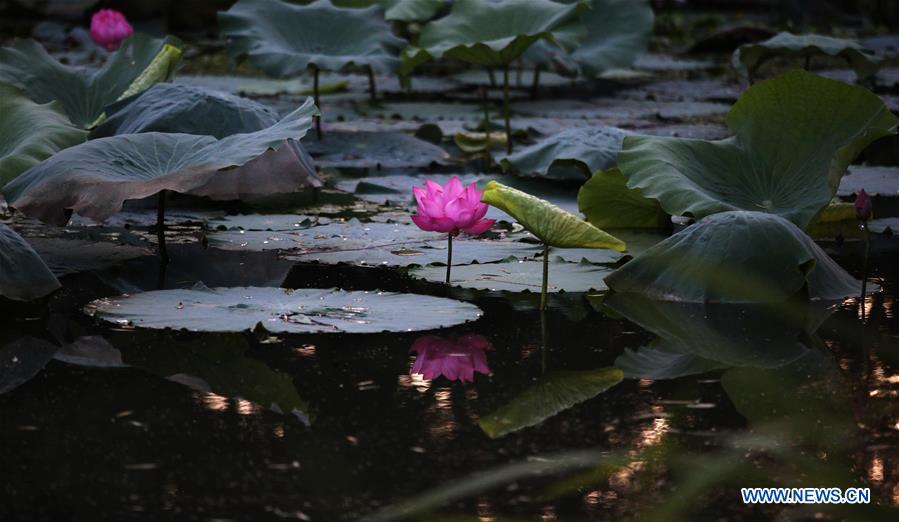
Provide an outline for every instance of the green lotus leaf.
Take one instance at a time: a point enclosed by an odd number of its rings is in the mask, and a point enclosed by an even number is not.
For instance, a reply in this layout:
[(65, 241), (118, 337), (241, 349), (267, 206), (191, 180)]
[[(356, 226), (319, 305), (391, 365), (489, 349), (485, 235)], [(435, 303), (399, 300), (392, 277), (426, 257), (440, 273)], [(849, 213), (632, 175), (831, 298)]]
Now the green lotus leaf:
[(180, 63), (181, 57), (181, 43), (177, 38), (154, 39), (144, 34), (134, 34), (125, 40), (116, 52), (111, 54), (105, 64), (97, 70), (72, 67), (60, 63), (50, 56), (41, 45), (32, 40), (21, 41), (0, 50), (0, 81), (17, 85), (33, 100), (39, 103), (45, 103), (57, 100), (71, 121), (81, 127), (90, 128), (102, 120), (106, 106), (118, 101), (138, 94), (155, 83), (169, 80)]
[(159, 132), (207, 135), (220, 139), (234, 134), (258, 131), (275, 124), (279, 119), (277, 113), (263, 105), (250, 99), (197, 87), (165, 83), (154, 85), (136, 97), (121, 101), (107, 108), (108, 118), (91, 132), (92, 139), (120, 134), (129, 134), (145, 132)]
[(88, 313), (104, 321), (149, 329), (182, 329), (201, 332), (236, 332), (252, 330), (259, 325), (267, 331), (275, 333), (367, 333), (423, 331), (458, 325), (478, 319), (482, 314), (479, 308), (469, 303), (424, 295), (378, 292), (351, 292), (335, 289), (288, 289), (273, 287), (235, 287), (210, 289), (199, 285), (193, 289), (159, 290), (94, 301), (85, 308)]
[(809, 237), (792, 223), (779, 216), (762, 212), (733, 211), (711, 215), (650, 248), (605, 278), (606, 284), (615, 292), (640, 294), (653, 299), (676, 301), (726, 303), (779, 302), (803, 294), (813, 300), (839, 300), (859, 292), (862, 285), (835, 262)]
[(610, 367), (587, 371), (571, 371), (552, 373), (543, 378), (509, 403), (493, 413), (482, 418), (478, 424), (490, 438), (498, 438), (515, 431), (539, 424), (551, 417), (578, 404), (593, 398), (618, 384), (624, 378), (623, 373), (619, 368)]
[(407, 22), (426, 21), (432, 19), (447, 4), (447, 0), (377, 0), (380, 5), (384, 8), (384, 15), (386, 20)]
[(840, 57), (846, 60), (860, 78), (864, 79), (876, 73), (880, 65), (880, 59), (875, 56), (873, 52), (865, 48), (855, 40), (831, 37), (813, 34), (797, 35), (787, 32), (782, 32), (767, 40), (756, 43), (744, 44), (735, 50), (732, 59), (733, 66), (745, 74), (754, 75), (755, 71), (766, 61), (775, 57), (798, 58), (808, 59), (814, 56), (823, 56)]
[(0, 222), (0, 297), (18, 301), (31, 301), (47, 295), (61, 287), (59, 282), (36, 252), (32, 248), (20, 235), (6, 225)]
[(639, 188), (646, 197), (657, 199), (665, 211), (673, 215), (689, 215), (699, 218), (718, 212), (737, 210), (762, 211), (780, 215), (802, 228), (806, 228), (834, 196), (847, 167), (866, 146), (880, 137), (894, 134), (899, 121), (877, 96), (864, 89), (797, 70), (757, 84), (745, 91), (727, 115), (727, 125), (736, 136), (718, 141), (648, 136), (627, 136), (618, 159), (618, 166), (626, 177), (630, 188)]
[(236, 134), (220, 140), (210, 136), (155, 132), (119, 135), (90, 141), (64, 150), (30, 169), (5, 186), (3, 192), (10, 205), (26, 215), (51, 223), (66, 224), (72, 210), (85, 217), (101, 221), (120, 211), (125, 200), (149, 197), (163, 190), (202, 194), (213, 192), (221, 195), (231, 189), (236, 200), (245, 188), (241, 183), (240, 169), (222, 170), (246, 164), (258, 158), (264, 160), (263, 153), (303, 137), (311, 125), (313, 115), (317, 112), (310, 98), (305, 103), (272, 126), (253, 133)]
[(621, 251), (625, 250), (625, 243), (579, 218), (544, 200), (491, 180), (485, 187), (482, 201), (498, 208), (509, 214), (547, 245), (562, 248), (603, 248)]
[(588, 8), (585, 1), (566, 6), (549, 0), (501, 0), (494, 2), (479, 0), (456, 0), (449, 15), (426, 25), (422, 30), (419, 40), (419, 49), (408, 52), (406, 60), (413, 66), (430, 56), (453, 58), (474, 64), (492, 67), (503, 67), (515, 60), (529, 47), (539, 40), (545, 40), (564, 49), (572, 49), (578, 45), (585, 35), (585, 30), (577, 15)]
[(30, 100), (17, 88), (10, 85), (0, 84), (0, 188), (29, 168), (60, 150), (84, 142), (88, 134), (81, 129), (73, 126), (62, 112), (59, 103), (38, 104)]
[(639, 189), (627, 188), (627, 179), (616, 167), (605, 171), (597, 171), (578, 191), (578, 205), (580, 210), (586, 217), (587, 221), (595, 226), (603, 228), (646, 228), (663, 229), (671, 227), (671, 218), (662, 208), (657, 200), (644, 197)]
[[(632, 133), (613, 127), (583, 127), (565, 130), (507, 156), (500, 158), (500, 163), (504, 171), (514, 170), (523, 174), (536, 174), (541, 176), (571, 178), (572, 176), (582, 180), (590, 176), (592, 172), (607, 169), (616, 166), (616, 158), (621, 148), (624, 138)], [(555, 167), (574, 167), (574, 169), (559, 169)]]
[(380, 6), (358, 9), (336, 7), (328, 0), (319, 0), (308, 5), (295, 5), (279, 0), (240, 0), (227, 11), (218, 13), (220, 29), (229, 40), (228, 51), (233, 60), (246, 55), (251, 63), (268, 75), (281, 78), (298, 76), (312, 66), (322, 70), (338, 71), (349, 65), (366, 66), (377, 72), (394, 72), (398, 67), (397, 53), (406, 43), (392, 34), (389, 24), (382, 18)]

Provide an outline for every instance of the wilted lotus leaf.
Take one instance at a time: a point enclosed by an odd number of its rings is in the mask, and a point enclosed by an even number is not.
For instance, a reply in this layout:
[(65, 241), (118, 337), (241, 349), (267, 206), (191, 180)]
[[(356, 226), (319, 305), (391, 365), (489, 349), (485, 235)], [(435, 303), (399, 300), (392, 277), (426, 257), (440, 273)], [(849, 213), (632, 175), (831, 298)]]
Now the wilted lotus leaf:
[(397, 52), (406, 43), (392, 34), (389, 24), (384, 21), (379, 5), (363, 9), (336, 8), (329, 0), (318, 0), (308, 5), (297, 5), (279, 0), (240, 0), (227, 11), (219, 13), (220, 30), (229, 38), (228, 52), (232, 58), (247, 56), (252, 64), (270, 76), (285, 78), (297, 76), (305, 72), (310, 65), (322, 70), (336, 71), (350, 65), (371, 67), (376, 72), (393, 72), (398, 66)]
[[(588, 178), (593, 172), (615, 167), (617, 155), (621, 148), (624, 137), (632, 133), (613, 127), (583, 127), (569, 129), (550, 136), (532, 145), (500, 159), (500, 163), (505, 171), (513, 170), (526, 175), (537, 175), (553, 177), (575, 177), (582, 180)], [(555, 167), (575, 167), (575, 169), (560, 169)]]
[(266, 287), (207, 288), (200, 286), (193, 289), (153, 291), (92, 302), (86, 309), (88, 313), (105, 321), (151, 329), (183, 329), (202, 332), (236, 332), (255, 329), (258, 325), (272, 333), (358, 333), (403, 332), (436, 329), (460, 324), (478, 319), (482, 313), (478, 307), (464, 302), (422, 295), (380, 292), (350, 292), (334, 289), (289, 289)]
[(792, 223), (779, 216), (762, 212), (733, 211), (714, 214), (655, 245), (605, 278), (606, 284), (615, 292), (640, 294), (653, 299), (675, 301), (725, 303), (780, 302), (800, 293), (813, 300), (839, 300), (859, 292), (862, 285), (835, 262), (809, 237)]
[(0, 224), (0, 297), (18, 301), (30, 301), (44, 296), (58, 289), (61, 285), (38, 255), (24, 239), (5, 224)]
[(17, 88), (10, 85), (0, 84), (0, 188), (29, 168), (60, 150), (82, 142), (88, 137), (86, 132), (72, 125), (61, 111), (59, 103), (55, 102), (41, 105), (30, 100)]
[(236, 134), (220, 140), (210, 136), (154, 132), (113, 136), (95, 140), (64, 150), (32, 168), (4, 188), (4, 194), (10, 205), (25, 214), (49, 223), (66, 224), (72, 210), (85, 217), (101, 221), (120, 211), (125, 200), (145, 198), (164, 190), (188, 193), (215, 192), (221, 188), (211, 184), (219, 176), (224, 176), (222, 182), (239, 184), (240, 178), (222, 169), (243, 165), (259, 157), (269, 149), (280, 147), (289, 139), (300, 140), (310, 127), (315, 108), (310, 99), (271, 127), (252, 133)]
[(767, 40), (756, 43), (745, 44), (736, 49), (732, 58), (733, 65), (742, 72), (752, 74), (766, 61), (774, 57), (803, 58), (808, 59), (814, 56), (822, 56), (841, 57), (846, 60), (860, 78), (866, 78), (876, 73), (881, 61), (873, 52), (865, 48), (858, 42), (854, 40), (812, 34), (798, 35), (786, 32), (782, 32)]
[(598, 227), (607, 228), (651, 228), (662, 229), (671, 227), (671, 217), (662, 209), (657, 200), (644, 197), (639, 189), (631, 189), (627, 187), (627, 180), (616, 167), (605, 171), (598, 171), (580, 189), (578, 195), (578, 206), (589, 222)]
[(123, 42), (100, 69), (92, 70), (67, 66), (56, 61), (36, 42), (32, 40), (18, 42), (9, 47), (0, 49), (0, 81), (20, 86), (32, 100), (41, 103), (57, 100), (72, 122), (81, 127), (90, 128), (102, 120), (106, 106), (141, 92), (157, 82), (166, 81), (171, 78), (181, 59), (181, 42), (173, 37), (154, 39), (142, 34), (134, 34)]
[(834, 196), (847, 167), (866, 146), (878, 138), (893, 134), (899, 121), (877, 96), (862, 88), (827, 79), (802, 71), (792, 71), (771, 80), (760, 82), (744, 92), (727, 116), (727, 124), (736, 136), (724, 140), (714, 141), (646, 136), (627, 136), (618, 159), (618, 167), (628, 179), (628, 187), (640, 189), (644, 196), (658, 200), (665, 211), (672, 215), (688, 215), (698, 218), (719, 212), (738, 210), (760, 211), (780, 215), (802, 228), (806, 228)]

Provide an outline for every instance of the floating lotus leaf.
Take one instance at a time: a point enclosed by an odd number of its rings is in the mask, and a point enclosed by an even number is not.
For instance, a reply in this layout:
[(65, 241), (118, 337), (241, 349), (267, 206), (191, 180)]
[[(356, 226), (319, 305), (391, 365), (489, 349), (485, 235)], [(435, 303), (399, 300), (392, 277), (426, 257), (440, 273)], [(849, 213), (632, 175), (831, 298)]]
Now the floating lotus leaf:
[(494, 2), (478, 0), (456, 0), (449, 15), (426, 25), (422, 30), (419, 40), (419, 48), (409, 53), (407, 59), (412, 64), (426, 60), (428, 56), (454, 58), (470, 63), (492, 67), (503, 67), (515, 60), (529, 47), (540, 39), (564, 48), (573, 49), (585, 35), (585, 30), (578, 18), (578, 13), (587, 9), (587, 4), (582, 2), (570, 5), (565, 5), (547, 0), (501, 0)]
[[(569, 129), (550, 136), (532, 145), (499, 159), (504, 171), (514, 170), (523, 174), (533, 174), (552, 177), (576, 178), (582, 180), (589, 177), (593, 172), (614, 167), (624, 138), (631, 133), (614, 127), (584, 127)], [(570, 166), (576, 169), (558, 169), (558, 167)]]
[(839, 300), (859, 292), (862, 285), (835, 262), (809, 237), (796, 226), (780, 216), (761, 212), (732, 211), (714, 214), (657, 244), (606, 277), (605, 283), (616, 292), (641, 294), (652, 299), (693, 302), (732, 303), (778, 302), (803, 293), (812, 300)]
[(578, 206), (589, 222), (598, 227), (607, 228), (653, 228), (662, 229), (671, 227), (671, 219), (656, 200), (644, 197), (639, 189), (631, 189), (627, 187), (627, 180), (616, 167), (605, 171), (598, 171), (580, 189), (578, 195)]
[(43, 260), (52, 273), (58, 277), (81, 272), (105, 269), (122, 263), (129, 260), (145, 256), (154, 256), (154, 252), (144, 247), (121, 244), (105, 241), (91, 241), (80, 239), (72, 239), (37, 237), (28, 239), (28, 242)]
[(899, 196), (899, 168), (893, 167), (867, 166), (854, 165), (850, 167), (846, 176), (842, 177), (836, 196), (845, 197), (853, 196), (863, 189), (870, 195), (876, 195), (886, 197), (894, 197)]
[(89, 314), (107, 322), (149, 329), (182, 329), (201, 332), (239, 332), (261, 327), (272, 333), (368, 333), (421, 331), (453, 326), (478, 319), (482, 313), (478, 307), (464, 302), (422, 295), (378, 292), (350, 292), (334, 289), (287, 289), (270, 287), (196, 288), (188, 290), (160, 290), (94, 301), (85, 308)]
[(319, 140), (312, 140), (303, 143), (321, 168), (378, 168), (387, 169), (394, 168), (423, 167), (447, 162), (449, 155), (438, 146), (406, 134), (390, 132), (328, 132)]
[(29, 168), (60, 150), (85, 141), (87, 133), (71, 124), (62, 112), (58, 101), (41, 105), (30, 100), (17, 88), (10, 85), (0, 84), (0, 188)]
[(220, 170), (251, 162), (271, 148), (281, 147), (288, 139), (300, 140), (309, 128), (316, 110), (310, 99), (271, 127), (252, 133), (234, 135), (218, 140), (211, 136), (154, 132), (114, 136), (95, 140), (64, 150), (32, 168), (4, 188), (4, 194), (10, 205), (25, 214), (51, 223), (66, 224), (71, 210), (99, 222), (120, 211), (125, 200), (145, 198), (166, 189), (177, 192), (210, 191), (210, 184), (216, 176), (224, 176), (225, 181), (235, 181), (232, 177), (221, 174)]
[(297, 5), (279, 0), (240, 0), (227, 11), (219, 13), (219, 27), (229, 41), (228, 52), (232, 59), (247, 56), (251, 63), (268, 75), (281, 78), (298, 76), (312, 66), (322, 70), (336, 71), (350, 65), (371, 67), (376, 72), (394, 72), (398, 66), (397, 51), (406, 43), (392, 34), (389, 24), (382, 18), (380, 6), (358, 9), (336, 7), (328, 0), (319, 0), (307, 5)]
[(39, 256), (21, 236), (5, 224), (0, 223), (0, 297), (18, 301), (31, 301), (47, 295), (61, 287), (60, 283)]
[(766, 61), (775, 57), (798, 58), (808, 59), (814, 56), (822, 56), (841, 57), (846, 60), (860, 78), (866, 78), (875, 74), (880, 66), (880, 59), (871, 51), (865, 48), (857, 41), (848, 39), (831, 37), (813, 34), (797, 35), (787, 32), (782, 32), (767, 40), (756, 43), (745, 44), (736, 49), (732, 57), (733, 65), (740, 71), (751, 75)]
[(615, 367), (620, 368), (626, 378), (660, 380), (675, 379), (691, 375), (699, 375), (727, 367), (725, 364), (712, 360), (705, 359), (690, 353), (680, 351), (658, 340), (636, 350), (626, 348), (624, 353), (615, 359)]
[(623, 242), (577, 217), (546, 201), (516, 189), (491, 181), (486, 185), (482, 201), (499, 208), (509, 214), (547, 245), (562, 248), (604, 248), (621, 251), (626, 248)]
[[(542, 261), (537, 260), (512, 258), (503, 262), (495, 263), (479, 263), (454, 266), (451, 273), (451, 285), (469, 289), (499, 292), (531, 292), (539, 294), (541, 290), (543, 267)], [(602, 278), (611, 273), (611, 268), (586, 262), (568, 262), (557, 256), (551, 256), (549, 264), (549, 276), (547, 292), (551, 293), (564, 292), (583, 292), (608, 290)], [(445, 280), (445, 268), (438, 266), (426, 266), (410, 270), (410, 276), (442, 284)]]
[(571, 371), (552, 373), (544, 377), (536, 384), (495, 412), (482, 418), (479, 423), (483, 431), (491, 438), (498, 438), (515, 431), (539, 424), (549, 418), (578, 404), (593, 398), (620, 383), (624, 376), (620, 369), (611, 367), (587, 371)]
[(20, 86), (30, 98), (40, 104), (57, 100), (72, 122), (81, 127), (90, 128), (102, 120), (106, 106), (139, 93), (157, 82), (169, 80), (181, 61), (181, 42), (173, 37), (154, 39), (142, 34), (134, 34), (123, 42), (100, 69), (94, 70), (72, 67), (59, 63), (48, 54), (40, 44), (32, 40), (18, 42), (9, 47), (0, 49), (0, 81)]
[(644, 196), (658, 200), (666, 212), (673, 215), (689, 215), (699, 218), (718, 212), (737, 210), (762, 211), (780, 215), (804, 229), (833, 198), (849, 163), (869, 144), (879, 138), (893, 134), (899, 121), (877, 96), (862, 88), (827, 79), (802, 71), (792, 71), (773, 79), (758, 83), (745, 92), (727, 115), (727, 124), (736, 136), (719, 141), (642, 136), (627, 136), (617, 164), (627, 178), (629, 188), (639, 188)]
[(275, 125), (279, 118), (276, 112), (259, 103), (246, 98), (198, 87), (172, 84), (156, 84), (136, 97), (119, 102), (107, 108), (108, 119), (92, 131), (92, 138), (144, 132), (161, 132), (206, 135), (221, 139), (233, 134), (253, 132)]

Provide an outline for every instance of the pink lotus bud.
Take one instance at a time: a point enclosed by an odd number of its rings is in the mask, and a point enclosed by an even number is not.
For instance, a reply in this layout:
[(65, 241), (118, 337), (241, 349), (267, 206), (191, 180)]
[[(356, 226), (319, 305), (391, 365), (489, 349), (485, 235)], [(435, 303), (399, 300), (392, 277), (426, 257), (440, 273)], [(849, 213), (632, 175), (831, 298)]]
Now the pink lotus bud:
[(444, 187), (430, 180), (426, 181), (425, 188), (414, 187), (413, 192), (418, 204), (417, 213), (411, 218), (421, 230), (448, 233), (455, 236), (461, 232), (473, 235), (480, 235), (490, 229), (496, 220), (482, 219), (487, 214), (488, 206), (480, 201), (484, 192), (477, 190), (475, 182), (464, 188), (457, 176), (453, 176)]
[(871, 199), (863, 188), (857, 195), (854, 205), (857, 218), (862, 221), (869, 221), (873, 216), (873, 209)]
[(133, 28), (128, 22), (123, 14), (115, 10), (109, 9), (101, 9), (92, 16), (90, 30), (90, 34), (94, 42), (109, 51), (113, 51), (119, 47), (122, 41), (133, 33)]
[(487, 375), (491, 373), (487, 365), (486, 352), (493, 349), (489, 341), (480, 335), (471, 334), (455, 338), (448, 339), (431, 335), (420, 337), (413, 344), (409, 351), (417, 354), (416, 358), (410, 373), (417, 374), (422, 374), (425, 379), (434, 379), (442, 375), (450, 380), (458, 380), (462, 382), (473, 382), (474, 372)]

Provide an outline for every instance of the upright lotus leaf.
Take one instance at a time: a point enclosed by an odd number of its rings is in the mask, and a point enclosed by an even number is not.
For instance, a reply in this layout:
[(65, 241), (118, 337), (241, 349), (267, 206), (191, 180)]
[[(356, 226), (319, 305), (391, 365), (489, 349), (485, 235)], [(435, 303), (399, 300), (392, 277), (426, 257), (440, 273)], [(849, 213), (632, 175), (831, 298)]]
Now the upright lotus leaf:
[(247, 55), (252, 64), (270, 76), (285, 78), (298, 76), (311, 67), (323, 70), (337, 71), (349, 65), (370, 67), (376, 72), (392, 73), (398, 68), (397, 50), (404, 46), (405, 42), (392, 34), (390, 27), (384, 20), (379, 6), (357, 9), (335, 7), (329, 0), (319, 0), (307, 5), (298, 5), (279, 0), (240, 0), (227, 11), (219, 13), (219, 27), (228, 40), (228, 53), (234, 59)]
[(627, 136), (618, 159), (618, 167), (627, 178), (629, 188), (640, 188), (644, 196), (658, 200), (666, 212), (673, 215), (689, 215), (699, 218), (718, 212), (737, 210), (761, 211), (780, 215), (802, 228), (807, 227), (834, 196), (847, 167), (866, 146), (879, 138), (894, 134), (899, 121), (877, 96), (863, 88), (823, 78), (804, 71), (791, 71), (774, 79), (761, 82), (746, 90), (727, 115), (727, 124), (735, 136), (719, 141), (648, 136)]
[(624, 242), (548, 202), (519, 190), (491, 181), (485, 187), (482, 201), (498, 208), (509, 214), (547, 245), (562, 248), (603, 248), (622, 251), (626, 248)]
[(0, 297), (18, 301), (31, 301), (47, 295), (62, 286), (39, 256), (23, 238), (5, 224), (0, 223)]
[(605, 228), (644, 228), (665, 229), (671, 227), (671, 218), (662, 208), (657, 200), (644, 197), (640, 189), (627, 188), (627, 180), (618, 168), (614, 168), (604, 171), (597, 171), (578, 191), (578, 206), (589, 222), (595, 226)]
[(95, 70), (68, 66), (60, 63), (50, 56), (41, 45), (32, 40), (18, 42), (9, 47), (0, 49), (0, 81), (20, 86), (32, 100), (41, 103), (57, 100), (72, 122), (81, 127), (90, 128), (103, 119), (106, 106), (139, 93), (158, 82), (169, 81), (181, 60), (181, 42), (175, 38), (155, 39), (143, 34), (134, 34), (123, 42), (117, 51), (111, 54), (103, 66)]
[(269, 149), (282, 147), (286, 140), (300, 140), (311, 126), (312, 116), (318, 111), (308, 98), (306, 103), (272, 126), (253, 133), (237, 134), (219, 140), (211, 136), (156, 132), (120, 135), (90, 141), (64, 150), (30, 169), (5, 187), (3, 192), (10, 205), (25, 214), (50, 223), (66, 224), (72, 210), (85, 217), (101, 221), (120, 211), (125, 200), (145, 198), (166, 190), (185, 193), (202, 190), (218, 176), (228, 176), (220, 170), (243, 165), (259, 157)]
[(91, 132), (92, 139), (114, 135), (147, 132), (181, 133), (207, 135), (220, 139), (234, 134), (258, 131), (275, 124), (279, 119), (276, 112), (261, 104), (250, 99), (199, 87), (176, 84), (165, 83), (155, 85), (133, 98), (123, 100), (107, 108), (108, 118)]
[(416, 22), (428, 21), (438, 14), (443, 7), (447, 5), (447, 0), (378, 0), (378, 3), (383, 6), (385, 19), (389, 21)]
[(498, 438), (515, 431), (538, 424), (551, 417), (578, 404), (593, 398), (618, 384), (625, 377), (619, 368), (610, 367), (588, 371), (572, 371), (553, 373), (546, 376), (509, 403), (493, 413), (482, 418), (479, 423), (483, 431), (491, 438)]
[(846, 60), (855, 71), (858, 77), (864, 79), (876, 73), (880, 65), (880, 59), (875, 56), (874, 52), (865, 48), (855, 40), (831, 37), (813, 34), (797, 35), (787, 32), (782, 32), (762, 42), (745, 44), (735, 50), (732, 58), (733, 66), (743, 73), (752, 77), (757, 69), (766, 61), (774, 57), (801, 58), (807, 61), (814, 56), (840, 57)]
[(779, 216), (762, 212), (733, 211), (711, 215), (650, 248), (605, 278), (606, 284), (615, 292), (640, 294), (653, 299), (673, 301), (728, 303), (780, 302), (797, 295), (804, 295), (813, 300), (841, 300), (860, 291), (861, 284), (835, 262), (809, 237), (792, 223)]
[[(575, 175), (577, 179), (583, 180), (598, 170), (604, 170), (615, 166), (617, 157), (624, 139), (630, 132), (613, 127), (582, 127), (564, 130), (510, 155), (500, 158), (500, 163), (504, 171), (514, 170), (526, 175), (533, 174), (550, 177), (562, 177), (569, 178)], [(555, 167), (574, 167), (574, 169), (559, 169)]]
[(11, 85), (0, 84), (0, 188), (29, 168), (60, 150), (85, 141), (88, 133), (72, 125), (61, 111), (58, 103), (38, 104), (30, 100), (17, 88)]

